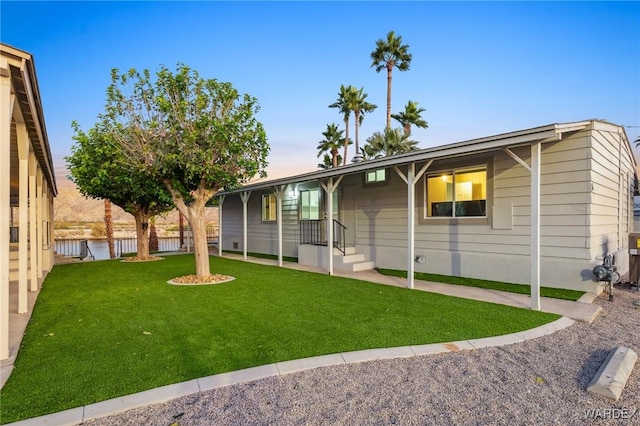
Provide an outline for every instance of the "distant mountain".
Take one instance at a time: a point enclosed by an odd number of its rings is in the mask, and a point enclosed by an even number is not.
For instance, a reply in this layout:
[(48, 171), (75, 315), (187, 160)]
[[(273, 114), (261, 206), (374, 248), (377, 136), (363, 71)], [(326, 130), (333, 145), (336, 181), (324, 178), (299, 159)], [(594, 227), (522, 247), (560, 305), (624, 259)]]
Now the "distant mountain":
[[(94, 199), (85, 197), (81, 194), (76, 185), (63, 174), (58, 172), (56, 177), (58, 194), (54, 201), (54, 222), (100, 222), (104, 221), (104, 203), (102, 199)], [(112, 210), (113, 222), (134, 223), (135, 221), (133, 216), (114, 204)], [(179, 221), (177, 209), (157, 219), (157, 224), (177, 224)], [(207, 222), (217, 224), (218, 218), (217, 207), (207, 209)]]

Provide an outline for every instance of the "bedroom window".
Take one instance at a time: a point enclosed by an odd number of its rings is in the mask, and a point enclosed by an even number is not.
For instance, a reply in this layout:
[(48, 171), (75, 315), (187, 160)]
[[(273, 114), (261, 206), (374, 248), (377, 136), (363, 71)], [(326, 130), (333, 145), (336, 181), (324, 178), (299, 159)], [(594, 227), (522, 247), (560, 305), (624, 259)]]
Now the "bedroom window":
[(453, 170), (427, 176), (426, 193), (427, 206), (426, 217), (486, 217), (486, 188), (487, 184), (486, 167), (476, 167), (478, 168)]
[(275, 195), (272, 194), (262, 195), (262, 221), (277, 221), (277, 214), (276, 199)]
[(316, 220), (320, 219), (320, 190), (317, 188), (313, 189), (300, 191), (300, 200), (301, 205), (300, 212), (300, 220)]
[(387, 181), (387, 169), (381, 169), (377, 170), (369, 171), (365, 172), (365, 184), (370, 184), (383, 183)]

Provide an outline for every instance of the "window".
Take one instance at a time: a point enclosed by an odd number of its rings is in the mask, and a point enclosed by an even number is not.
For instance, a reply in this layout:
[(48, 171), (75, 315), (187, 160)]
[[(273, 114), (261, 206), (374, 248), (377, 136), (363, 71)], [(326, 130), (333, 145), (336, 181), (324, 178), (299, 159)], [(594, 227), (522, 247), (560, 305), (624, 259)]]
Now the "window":
[(320, 219), (320, 193), (318, 187), (314, 189), (304, 190), (300, 192), (301, 206), (300, 212), (300, 216), (301, 220), (316, 220)]
[(275, 195), (272, 194), (262, 195), (262, 221), (277, 221), (277, 214), (276, 199)]
[(481, 217), (486, 216), (486, 167), (478, 167), (478, 168), (448, 171), (437, 174), (428, 175), (426, 187), (427, 195), (427, 202), (426, 217)]
[(387, 170), (385, 169), (378, 169), (380, 170), (368, 171), (365, 174), (365, 184), (367, 184), (382, 183), (387, 181)]

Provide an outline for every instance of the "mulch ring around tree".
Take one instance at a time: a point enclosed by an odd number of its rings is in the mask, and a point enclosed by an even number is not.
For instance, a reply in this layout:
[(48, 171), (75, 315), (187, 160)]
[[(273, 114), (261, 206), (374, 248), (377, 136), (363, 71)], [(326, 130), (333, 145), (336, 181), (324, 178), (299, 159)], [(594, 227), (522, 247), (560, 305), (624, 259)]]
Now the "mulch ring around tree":
[(121, 262), (126, 263), (130, 263), (147, 262), (163, 260), (165, 259), (162, 257), (157, 256), (141, 257), (137, 256), (133, 256), (131, 257), (127, 257), (121, 260)]
[(235, 277), (226, 275), (216, 274), (211, 274), (213, 275), (206, 276), (188, 275), (175, 278), (166, 282), (173, 285), (208, 285), (219, 284), (229, 282), (235, 280)]

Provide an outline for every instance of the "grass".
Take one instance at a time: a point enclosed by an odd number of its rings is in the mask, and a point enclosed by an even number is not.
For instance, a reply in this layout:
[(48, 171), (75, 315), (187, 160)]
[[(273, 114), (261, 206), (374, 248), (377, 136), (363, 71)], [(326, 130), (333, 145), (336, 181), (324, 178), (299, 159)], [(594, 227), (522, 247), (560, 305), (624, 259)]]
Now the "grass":
[[(278, 255), (269, 254), (252, 252), (247, 252), (247, 255), (251, 257), (261, 258), (274, 260), (278, 260)], [(293, 262), (298, 263), (298, 257), (283, 256), (283, 261), (289, 262)], [(243, 251), (227, 250), (223, 250), (223, 253), (238, 254), (243, 254)]]
[(282, 361), (345, 351), (462, 340), (515, 332), (538, 326), (556, 319), (557, 315), (319, 274), (211, 257), (212, 272), (236, 276), (236, 281), (212, 286), (170, 286), (166, 280), (194, 272), (193, 254), (168, 256), (163, 261), (131, 264), (113, 260), (56, 266), (47, 277), (38, 299), (11, 376), (0, 394), (2, 406), (0, 422), (5, 423), (47, 414), (161, 386), (224, 372)]
[[(514, 293), (530, 295), (530, 286), (503, 282), (461, 277), (427, 273), (415, 272), (415, 279), (427, 281), (474, 287), (497, 290)], [(540, 296), (546, 297), (576, 301), (585, 293), (580, 291), (545, 287), (540, 287)], [(386, 275), (407, 278), (407, 272), (400, 270), (376, 268), (379, 273)]]

